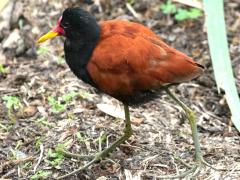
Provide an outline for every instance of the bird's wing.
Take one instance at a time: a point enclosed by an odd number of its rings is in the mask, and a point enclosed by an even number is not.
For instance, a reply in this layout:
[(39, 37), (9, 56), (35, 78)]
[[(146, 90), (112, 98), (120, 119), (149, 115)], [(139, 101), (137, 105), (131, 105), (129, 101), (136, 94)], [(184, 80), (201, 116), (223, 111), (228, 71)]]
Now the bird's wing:
[(114, 35), (101, 39), (97, 45), (91, 58), (87, 66), (88, 71), (91, 77), (101, 90), (110, 94), (120, 94), (131, 95), (136, 90), (145, 90), (155, 88), (163, 84), (180, 82), (195, 78), (200, 72), (200, 68), (193, 60), (182, 53), (171, 48), (164, 43), (156, 36), (149, 33), (133, 34), (128, 35), (126, 33), (115, 33)]

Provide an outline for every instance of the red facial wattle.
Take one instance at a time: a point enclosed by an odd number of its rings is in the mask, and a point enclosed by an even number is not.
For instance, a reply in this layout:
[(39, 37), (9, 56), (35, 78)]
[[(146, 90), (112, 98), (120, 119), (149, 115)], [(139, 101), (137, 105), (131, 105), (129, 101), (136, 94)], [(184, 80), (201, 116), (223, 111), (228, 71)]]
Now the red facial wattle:
[(65, 36), (65, 32), (63, 28), (61, 26), (62, 16), (61, 16), (58, 21), (57, 26), (55, 27), (50, 31), (46, 34), (39, 38), (38, 43), (41, 43), (49, 39), (53, 38), (57, 36)]
[(65, 32), (63, 28), (61, 26), (62, 16), (58, 19), (57, 26), (50, 31), (52, 31), (58, 33), (58, 35), (63, 36), (65, 36)]

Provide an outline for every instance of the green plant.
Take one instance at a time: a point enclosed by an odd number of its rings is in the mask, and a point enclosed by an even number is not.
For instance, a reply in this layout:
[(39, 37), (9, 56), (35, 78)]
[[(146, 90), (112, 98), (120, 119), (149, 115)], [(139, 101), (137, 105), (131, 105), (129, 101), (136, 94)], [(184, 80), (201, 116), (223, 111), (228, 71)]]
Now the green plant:
[(227, 35), (224, 18), (224, 4), (223, 0), (213, 1), (208, 0), (204, 0), (204, 9), (206, 16), (206, 23), (208, 38), (209, 47), (214, 71), (215, 79), (217, 84), (218, 90), (223, 89), (225, 92), (225, 97), (232, 115), (231, 119), (233, 123), (240, 133), (240, 102), (238, 93), (234, 78), (233, 73), (228, 47), (227, 39)]
[(135, 3), (135, 0), (127, 0), (127, 4), (128, 2), (131, 6), (132, 5)]
[(160, 7), (160, 10), (165, 14), (174, 14), (174, 18), (178, 21), (181, 21), (189, 19), (196, 19), (202, 15), (201, 11), (199, 9), (195, 8), (190, 8), (189, 10), (181, 8), (176, 8), (178, 7), (174, 4), (173, 4), (171, 0), (168, 0), (164, 5), (163, 3)]
[(176, 13), (177, 9), (176, 5), (172, 4), (172, 1), (170, 0), (168, 0), (166, 3), (161, 5), (160, 8), (164, 14), (172, 14)]
[(73, 99), (75, 97), (79, 95), (79, 93), (73, 91), (71, 92), (70, 92), (64, 95), (59, 99), (61, 99), (66, 103), (70, 103)]
[(6, 73), (7, 72), (6, 68), (4, 68), (3, 64), (0, 64), (0, 73)]
[(200, 10), (195, 8), (190, 8), (192, 9), (188, 10), (185, 9), (179, 8), (177, 11), (176, 15), (175, 13), (175, 19), (179, 21), (181, 21), (189, 19), (196, 19), (202, 15), (201, 11)]
[(47, 46), (42, 46), (37, 50), (37, 54), (40, 55), (45, 55), (49, 53), (49, 47)]
[(14, 111), (17, 111), (17, 114), (21, 114), (22, 112), (23, 105), (21, 103), (18, 97), (14, 96), (8, 96), (6, 95), (2, 97), (3, 101), (5, 101), (7, 109), (7, 113), (10, 120), (15, 121)]
[(43, 117), (38, 119), (34, 122), (41, 125), (50, 127), (50, 128), (54, 126), (53, 123), (49, 123), (49, 121), (45, 118)]
[(74, 92), (70, 92), (62, 96), (57, 99), (51, 96), (48, 97), (48, 101), (51, 106), (51, 111), (54, 113), (58, 113), (64, 111), (66, 109), (66, 105), (70, 103), (73, 99), (75, 97), (81, 94)]
[(64, 155), (60, 152), (62, 151), (54, 151), (51, 149), (48, 150), (47, 159), (44, 161), (46, 162), (53, 166), (53, 167), (58, 168), (59, 168), (60, 164), (63, 162), (64, 158)]
[(64, 109), (65, 111), (65, 105), (60, 102), (60, 101), (55, 99), (54, 97), (50, 96), (48, 97), (48, 101), (51, 106), (51, 111), (54, 113), (58, 113), (63, 111)]
[(32, 175), (30, 179), (34, 180), (41, 179), (47, 179), (52, 173), (48, 171), (38, 170), (40, 171), (37, 171), (33, 176)]
[(37, 136), (35, 139), (35, 147), (38, 148), (39, 148), (42, 143), (43, 145), (42, 141), (42, 137), (41, 136)]
[(58, 57), (57, 62), (58, 65), (61, 65), (65, 63), (65, 62), (64, 58), (60, 57)]
[(76, 135), (77, 139), (80, 143), (84, 143), (88, 141), (90, 138), (89, 138), (85, 135), (83, 133), (83, 135), (79, 132), (77, 132)]

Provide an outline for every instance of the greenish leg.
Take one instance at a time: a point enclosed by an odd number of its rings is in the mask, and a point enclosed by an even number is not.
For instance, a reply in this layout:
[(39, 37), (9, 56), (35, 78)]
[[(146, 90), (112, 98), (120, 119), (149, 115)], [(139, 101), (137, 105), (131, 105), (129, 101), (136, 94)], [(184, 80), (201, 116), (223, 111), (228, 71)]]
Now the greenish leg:
[(200, 171), (204, 164), (205, 165), (215, 170), (226, 171), (226, 169), (217, 169), (211, 165), (206, 162), (202, 156), (200, 147), (199, 138), (198, 136), (196, 118), (194, 112), (188, 107), (180, 100), (176, 97), (176, 95), (171, 92), (167, 87), (163, 87), (167, 93), (178, 105), (182, 107), (185, 112), (190, 124), (192, 132), (192, 138), (194, 142), (195, 150), (195, 155), (196, 161), (197, 163), (192, 167), (183, 162), (182, 162), (185, 166), (189, 168), (190, 166), (190, 169), (180, 174), (176, 175), (168, 175), (158, 176), (155, 178), (160, 179), (169, 179), (184, 178), (187, 176), (193, 177), (193, 178), (197, 176), (197, 175)]
[(165, 88), (165, 90), (170, 97), (180, 106), (182, 107), (186, 114), (187, 118), (189, 121), (192, 132), (192, 136), (195, 148), (195, 154), (196, 160), (197, 162), (201, 162), (203, 159), (201, 153), (199, 140), (197, 128), (196, 118), (194, 112), (188, 107), (180, 100), (167, 88)]
[(122, 137), (116, 141), (110, 146), (96, 155), (95, 158), (97, 161), (101, 159), (102, 158), (106, 157), (107, 155), (113, 151), (120, 145), (126, 141), (126, 140), (130, 138), (133, 133), (131, 126), (130, 115), (129, 111), (129, 107), (128, 106), (124, 104), (125, 120), (125, 126), (124, 133)]
[[(196, 161), (197, 163), (190, 169), (180, 174), (176, 175), (170, 175), (158, 176), (155, 178), (162, 179), (170, 179), (183, 178), (187, 176), (196, 177), (203, 165), (206, 165), (216, 170), (217, 169), (213, 167), (206, 162), (203, 158), (201, 152), (198, 134), (197, 129), (197, 125), (195, 116), (192, 110), (188, 107), (181, 101), (166, 87), (164, 87), (164, 88), (167, 93), (178, 105), (182, 107), (185, 112), (190, 124), (192, 132), (192, 138), (194, 142), (195, 150), (195, 155)], [(189, 168), (190, 166), (188, 165), (184, 165)], [(184, 162), (183, 164), (185, 164)]]
[[(130, 116), (129, 109), (128, 105), (125, 105), (124, 103), (125, 121), (125, 127), (123, 136), (121, 136), (121, 138), (116, 141), (110, 146), (104, 150), (96, 154), (93, 160), (88, 163), (82, 167), (63, 176), (58, 177), (57, 179), (63, 179), (75, 174), (76, 174), (92, 165), (93, 164), (97, 162), (108, 155), (110, 153), (114, 151), (117, 147), (123, 143), (128, 139), (130, 138), (133, 133), (131, 126)], [(66, 152), (66, 155), (72, 157), (77, 157), (76, 155)], [(81, 155), (79, 158), (81, 159)]]

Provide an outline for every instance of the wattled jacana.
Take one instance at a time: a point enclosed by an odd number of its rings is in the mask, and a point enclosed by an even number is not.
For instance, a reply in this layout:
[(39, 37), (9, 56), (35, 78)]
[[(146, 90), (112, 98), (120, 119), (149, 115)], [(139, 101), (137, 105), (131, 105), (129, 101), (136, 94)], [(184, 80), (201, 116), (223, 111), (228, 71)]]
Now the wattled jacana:
[(98, 24), (93, 16), (86, 11), (80, 8), (69, 8), (64, 11), (62, 16), (59, 18), (57, 26), (38, 40), (39, 44), (51, 38), (63, 35), (66, 39), (64, 45), (65, 59), (71, 70), (78, 78), (124, 103), (125, 118), (126, 124), (123, 136), (109, 147), (96, 155), (91, 162), (70, 174), (75, 173), (87, 167), (105, 157), (117, 147), (125, 141), (132, 135), (132, 131), (128, 106), (143, 103), (155, 98), (159, 89), (162, 88), (182, 107), (186, 114), (191, 126), (197, 164), (194, 167), (191, 172), (195, 172), (201, 165), (206, 163), (203, 159), (200, 150), (196, 123), (194, 113), (168, 90), (167, 85), (171, 84), (184, 82), (192, 79), (203, 73), (203, 66), (195, 62), (189, 57), (164, 43), (157, 35), (148, 28), (140, 24), (122, 20), (114, 20), (104, 21)]

